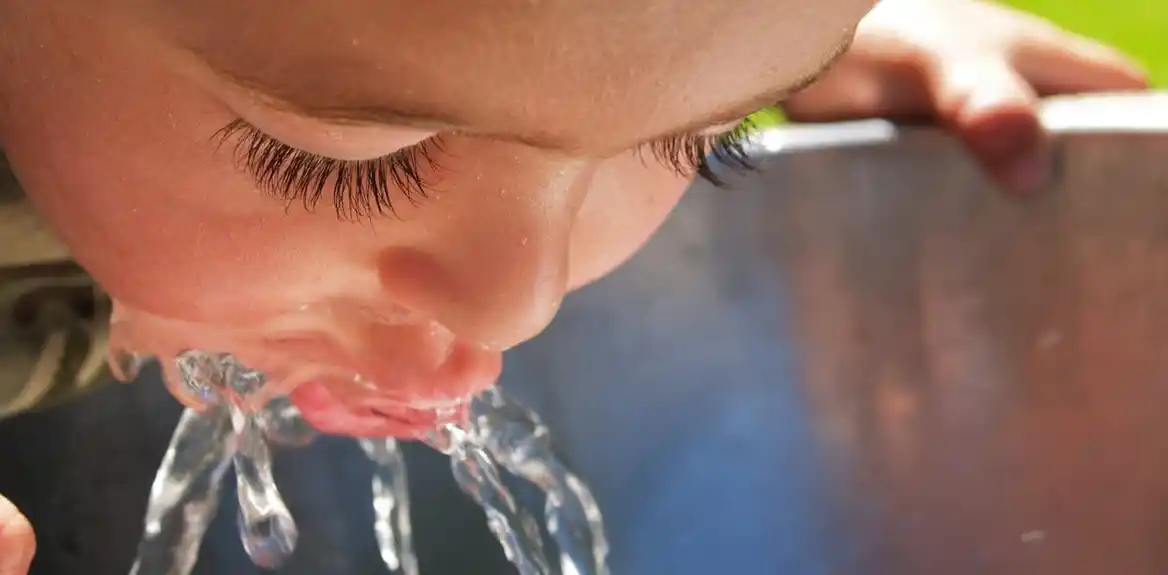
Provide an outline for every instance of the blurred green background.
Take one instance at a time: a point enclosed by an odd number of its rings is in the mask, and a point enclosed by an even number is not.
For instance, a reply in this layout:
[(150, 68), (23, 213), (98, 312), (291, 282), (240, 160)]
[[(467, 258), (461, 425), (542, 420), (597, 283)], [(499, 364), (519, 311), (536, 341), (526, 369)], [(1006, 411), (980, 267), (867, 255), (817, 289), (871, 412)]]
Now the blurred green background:
[(1150, 71), (1154, 83), (1159, 87), (1168, 86), (1168, 0), (1005, 0), (1007, 4), (1044, 16), (1073, 31), (1096, 38), (1123, 50), (1142, 62)]
[[(1168, 0), (999, 0), (1004, 3), (1042, 16), (1067, 29), (1117, 47), (1142, 63), (1149, 72), (1154, 86), (1168, 89)], [(752, 118), (756, 125), (766, 126), (784, 121), (779, 109), (771, 108), (755, 114)]]

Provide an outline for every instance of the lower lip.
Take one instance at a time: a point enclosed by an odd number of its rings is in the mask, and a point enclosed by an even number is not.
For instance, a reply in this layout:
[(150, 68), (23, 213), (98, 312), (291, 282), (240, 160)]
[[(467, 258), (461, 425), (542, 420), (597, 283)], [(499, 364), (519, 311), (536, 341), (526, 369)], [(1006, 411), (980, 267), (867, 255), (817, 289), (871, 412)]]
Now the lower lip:
[(466, 414), (466, 403), (459, 404), (449, 407), (421, 409), (389, 402), (378, 401), (375, 406), (349, 403), (339, 399), (323, 384), (316, 381), (300, 385), (291, 393), (290, 398), (297, 406), (307, 422), (323, 433), (363, 438), (395, 437), (409, 439), (415, 439), (444, 424), (465, 422)]

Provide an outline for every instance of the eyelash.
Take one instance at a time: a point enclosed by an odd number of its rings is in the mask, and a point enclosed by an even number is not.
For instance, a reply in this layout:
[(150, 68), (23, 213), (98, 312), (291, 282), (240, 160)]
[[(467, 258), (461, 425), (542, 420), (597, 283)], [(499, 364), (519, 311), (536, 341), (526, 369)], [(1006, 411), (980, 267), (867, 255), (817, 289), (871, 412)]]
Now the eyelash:
[[(413, 204), (426, 197), (430, 184), (419, 169), (423, 166), (433, 169), (439, 166), (435, 156), (443, 152), (441, 135), (378, 158), (366, 160), (338, 160), (295, 149), (262, 132), (244, 120), (238, 118), (214, 134), (219, 143), (233, 142), (237, 168), (252, 175), (259, 189), (283, 201), (288, 208), (299, 201), (307, 211), (313, 212), (326, 193), (330, 192), (338, 218), (346, 220), (362, 219), (374, 215), (394, 214), (392, 193), (395, 189)], [(656, 161), (683, 177), (701, 177), (721, 187), (722, 182), (712, 170), (709, 159), (738, 171), (752, 169), (745, 147), (753, 126), (748, 118), (727, 133), (715, 135), (697, 134), (674, 136), (646, 144), (637, 150), (638, 155), (648, 151)]]

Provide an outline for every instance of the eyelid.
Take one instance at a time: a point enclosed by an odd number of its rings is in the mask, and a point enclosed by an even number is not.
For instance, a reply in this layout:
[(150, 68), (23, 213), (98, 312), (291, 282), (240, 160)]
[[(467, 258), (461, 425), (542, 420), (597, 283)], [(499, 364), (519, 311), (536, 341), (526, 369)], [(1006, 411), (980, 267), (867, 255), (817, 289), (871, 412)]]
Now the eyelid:
[[(732, 125), (721, 125), (698, 132), (662, 138), (639, 147), (638, 151), (649, 150), (655, 159), (670, 168), (680, 176), (687, 177), (697, 176), (707, 180), (716, 185), (721, 186), (723, 182), (714, 172), (708, 160), (711, 156), (721, 165), (736, 171), (753, 170), (745, 148), (749, 135), (756, 129), (751, 117), (751, 115)], [(720, 128), (722, 132), (710, 132)]]
[(442, 151), (440, 137), (436, 136), (377, 158), (356, 160), (330, 158), (293, 147), (267, 134), (243, 119), (236, 119), (217, 132), (214, 137), (220, 145), (232, 141), (236, 167), (252, 176), (258, 189), (282, 201), (289, 207), (299, 201), (310, 213), (326, 194), (330, 194), (339, 220), (355, 220), (377, 215), (396, 214), (390, 193), (401, 193), (410, 203), (426, 198), (430, 183), (426, 178), (439, 167), (435, 156)]
[(697, 132), (698, 135), (705, 136), (718, 136), (732, 132), (745, 122), (748, 116), (747, 116), (705, 128)]
[[(290, 146), (242, 119), (236, 119), (214, 134), (220, 144), (233, 140), (236, 166), (254, 177), (257, 188), (283, 201), (289, 207), (298, 200), (310, 213), (329, 190), (339, 219), (350, 220), (395, 212), (390, 196), (391, 191), (397, 191), (412, 203), (426, 197), (430, 182), (425, 178), (440, 167), (435, 157), (443, 152), (440, 134), (383, 156), (362, 160), (328, 158)], [(716, 126), (699, 132), (664, 138), (638, 147), (637, 151), (648, 149), (659, 162), (683, 177), (701, 176), (717, 185), (722, 184), (706, 160), (711, 156), (732, 169), (751, 169), (743, 144), (753, 125), (749, 117), (740, 122)]]
[(419, 143), (436, 135), (433, 131), (405, 127), (381, 125), (343, 126), (295, 116), (266, 112), (252, 111), (252, 113), (240, 116), (248, 118), (247, 123), (254, 128), (294, 148), (339, 160), (370, 160)]

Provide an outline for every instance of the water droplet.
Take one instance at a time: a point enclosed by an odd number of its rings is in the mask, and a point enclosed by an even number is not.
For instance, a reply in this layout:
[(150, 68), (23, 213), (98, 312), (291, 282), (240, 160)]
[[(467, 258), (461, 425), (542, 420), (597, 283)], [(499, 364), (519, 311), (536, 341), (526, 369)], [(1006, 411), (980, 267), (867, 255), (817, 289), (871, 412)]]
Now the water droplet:
[(374, 517), (374, 532), (383, 561), (391, 571), (400, 571), (405, 575), (418, 575), (418, 564), (412, 541), (412, 528), (410, 522), (409, 491), (404, 458), (396, 441), (392, 438), (360, 440), (360, 444), (367, 457), (374, 463), (374, 476), (372, 482)]
[(1023, 533), (1020, 537), (1020, 540), (1024, 543), (1037, 543), (1046, 539), (1046, 532), (1043, 530), (1034, 530)]
[[(273, 475), (271, 454), (261, 422), (261, 414), (244, 412), (237, 401), (226, 401), (226, 408), (230, 411), (236, 449), (233, 460), (236, 476), (239, 511), (238, 520), (240, 533), (245, 549), (255, 564), (266, 569), (276, 569), (292, 554), (298, 538), (298, 530), (292, 517), (280, 494)], [(257, 392), (266, 381), (262, 373), (242, 366), (232, 355), (221, 358), (224, 379), (215, 383), (225, 393), (233, 393), (243, 400)]]
[(595, 575), (606, 575), (609, 546), (598, 504), (584, 482), (570, 472), (553, 451), (549, 431), (535, 412), (507, 397), (498, 388), (490, 388), (478, 396), (471, 409), (472, 433), (505, 469), (540, 488), (546, 496), (544, 521), (559, 549), (561, 572)]
[(276, 569), (290, 556), (295, 547), (298, 537), (298, 531), (294, 521), (279, 492), (272, 473), (270, 451), (257, 424), (253, 415), (244, 415), (234, 406), (232, 417), (237, 448), (233, 461), (236, 474), (239, 511), (238, 516), (240, 536), (246, 550), (254, 563), (266, 569)]
[(193, 570), (203, 538), (219, 507), (221, 478), (232, 458), (232, 427), (225, 412), (216, 408), (203, 413), (188, 409), (183, 412), (151, 488), (145, 519), (145, 533), (138, 547), (138, 555), (130, 573), (134, 575), (188, 575)]
[(220, 354), (215, 354), (199, 350), (191, 350), (182, 353), (174, 359), (174, 363), (178, 371), (179, 381), (173, 383), (178, 384), (181, 392), (196, 399), (203, 404), (216, 404), (219, 399), (219, 391), (225, 388), (223, 368)]
[(310, 444), (318, 435), (317, 431), (303, 419), (299, 410), (285, 395), (272, 399), (258, 416), (260, 425), (269, 441), (281, 445), (295, 447), (301, 447)]
[(537, 527), (530, 515), (520, 508), (499, 476), (498, 469), (492, 457), (473, 435), (454, 425), (448, 425), (432, 431), (425, 439), (431, 446), (450, 456), (452, 473), (458, 486), (482, 507), (488, 518), (488, 526), (503, 547), (506, 556), (514, 564), (521, 575), (546, 575), (552, 573), (542, 548), (542, 541)]
[(267, 381), (263, 372), (245, 367), (234, 356), (226, 355), (219, 360), (223, 371), (223, 381), (228, 389), (236, 394), (241, 398), (247, 398), (255, 395), (263, 388)]
[(265, 569), (277, 569), (294, 551), (297, 540), (297, 528), (289, 514), (252, 515), (249, 508), (241, 505), (237, 520), (242, 540), (246, 551), (254, 564)]

